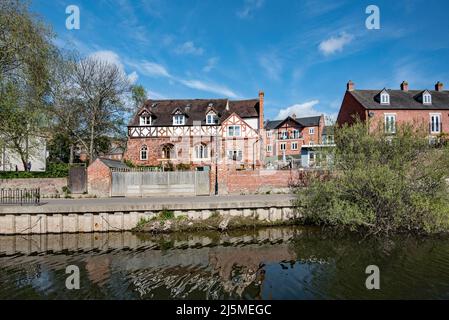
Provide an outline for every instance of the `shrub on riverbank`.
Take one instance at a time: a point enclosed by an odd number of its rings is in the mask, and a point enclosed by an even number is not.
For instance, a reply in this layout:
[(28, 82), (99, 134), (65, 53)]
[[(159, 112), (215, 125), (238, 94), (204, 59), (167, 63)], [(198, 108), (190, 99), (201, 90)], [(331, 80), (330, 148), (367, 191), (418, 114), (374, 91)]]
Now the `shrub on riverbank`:
[(337, 146), (332, 152), (334, 168), (330, 179), (315, 179), (310, 182), (308, 188), (296, 188), (297, 199), (295, 204), (308, 222), (348, 227), (354, 230), (364, 230), (373, 233), (389, 233), (401, 231), (432, 233), (449, 231), (449, 205), (448, 188), (446, 180), (449, 176), (449, 153), (446, 144), (429, 145), (426, 131), (413, 126), (402, 126), (397, 128), (397, 133), (393, 136), (387, 137), (381, 129), (369, 133), (365, 124), (359, 121), (351, 127), (345, 126), (336, 130), (335, 137)]

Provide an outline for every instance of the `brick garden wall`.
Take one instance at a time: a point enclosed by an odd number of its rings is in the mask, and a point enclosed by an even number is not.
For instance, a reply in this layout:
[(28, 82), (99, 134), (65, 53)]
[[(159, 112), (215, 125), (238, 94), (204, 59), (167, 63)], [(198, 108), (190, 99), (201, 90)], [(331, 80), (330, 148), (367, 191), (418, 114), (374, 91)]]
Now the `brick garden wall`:
[[(294, 170), (254, 170), (236, 171), (231, 169), (219, 168), (218, 182), (219, 186), (219, 194), (250, 194), (271, 192), (284, 191), (288, 191), (292, 183), (296, 182), (301, 176), (301, 172)], [(214, 169), (211, 173), (211, 190), (213, 193), (215, 186), (215, 173)]]
[(10, 189), (8, 188), (14, 189), (18, 188), (22, 189), (27, 188), (40, 188), (41, 192), (41, 197), (50, 198), (55, 198), (63, 196), (64, 194), (63, 188), (68, 186), (67, 178), (28, 178), (24, 179), (4, 179), (0, 180), (0, 188)]
[(96, 159), (87, 169), (88, 191), (89, 195), (92, 195), (100, 197), (109, 197), (110, 193), (112, 180), (110, 168), (103, 163), (100, 159)]

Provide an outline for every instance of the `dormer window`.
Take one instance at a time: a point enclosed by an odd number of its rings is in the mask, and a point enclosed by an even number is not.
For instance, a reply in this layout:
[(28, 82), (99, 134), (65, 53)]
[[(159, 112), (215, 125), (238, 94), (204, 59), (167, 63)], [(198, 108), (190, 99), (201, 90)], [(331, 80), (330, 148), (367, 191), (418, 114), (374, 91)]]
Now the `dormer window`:
[(390, 95), (384, 90), (380, 95), (380, 100), (381, 104), (390, 104)]
[(140, 125), (143, 126), (148, 125), (152, 125), (152, 117), (148, 115), (144, 115), (140, 116)]
[(213, 112), (209, 112), (206, 117), (206, 124), (210, 125), (217, 124), (218, 122), (218, 116)]
[(432, 104), (432, 98), (430, 93), (426, 91), (426, 92), (423, 93), (423, 104)]
[(177, 125), (177, 126), (181, 125), (185, 125), (185, 116), (182, 114), (177, 114), (173, 116), (173, 125)]

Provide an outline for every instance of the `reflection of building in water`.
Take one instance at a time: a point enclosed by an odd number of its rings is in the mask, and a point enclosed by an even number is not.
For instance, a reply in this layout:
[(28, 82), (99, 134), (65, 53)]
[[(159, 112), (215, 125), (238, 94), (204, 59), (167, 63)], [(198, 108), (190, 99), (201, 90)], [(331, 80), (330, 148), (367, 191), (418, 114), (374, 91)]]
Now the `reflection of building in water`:
[[(298, 232), (286, 229), (264, 229), (253, 233), (237, 236), (219, 235), (218, 240), (202, 236), (172, 237), (172, 249), (161, 250), (160, 237), (149, 237), (142, 239), (130, 233), (46, 235), (32, 236), (0, 237), (0, 254), (14, 255), (18, 252), (25, 254), (14, 258), (16, 268), (23, 269), (30, 258), (34, 266), (46, 266), (50, 271), (63, 270), (67, 265), (68, 258), (80, 267), (84, 266), (89, 282), (100, 286), (106, 290), (113, 290), (128, 294), (129, 290), (143, 298), (157, 297), (162, 299), (179, 298), (204, 298), (204, 294), (210, 299), (226, 298), (226, 296), (241, 296), (246, 289), (260, 291), (260, 285), (264, 282), (263, 268), (264, 264), (295, 260), (295, 255), (284, 242), (289, 240)], [(55, 278), (52, 285), (65, 287), (65, 272), (62, 277)], [(0, 268), (9, 263), (5, 258), (0, 258)]]
[(291, 261), (296, 259), (295, 254), (289, 249), (288, 245), (271, 245), (264, 247), (254, 246), (235, 248), (231, 247), (221, 248), (211, 251), (209, 255), (210, 266), (213, 268), (214, 272), (219, 274), (223, 287), (226, 292), (234, 292), (241, 296), (244, 290), (251, 284), (261, 285), (264, 278), (264, 270), (262, 269), (264, 264), (277, 263), (284, 261)]
[(110, 278), (111, 274), (110, 266), (111, 264), (111, 259), (105, 255), (99, 256), (92, 256), (85, 259), (86, 265), (86, 270), (89, 278), (92, 282), (101, 286), (103, 284)]

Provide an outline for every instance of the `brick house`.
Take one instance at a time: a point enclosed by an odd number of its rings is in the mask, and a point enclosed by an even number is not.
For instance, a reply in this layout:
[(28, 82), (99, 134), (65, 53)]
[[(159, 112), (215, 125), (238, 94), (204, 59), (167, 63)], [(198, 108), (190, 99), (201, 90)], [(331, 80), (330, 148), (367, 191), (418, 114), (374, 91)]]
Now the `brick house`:
[(185, 164), (190, 166), (203, 168), (209, 167), (217, 161), (221, 164), (240, 166), (253, 166), (260, 165), (263, 154), (263, 140), (260, 134), (263, 123), (264, 92), (259, 92), (259, 99), (233, 101), (226, 99), (163, 100), (147, 100), (132, 119), (128, 127), (128, 140), (124, 159), (142, 166), (160, 166)]
[(266, 140), (266, 161), (274, 162), (283, 159), (284, 157), (291, 157), (299, 159), (302, 147), (306, 145), (320, 145), (322, 142), (322, 136), (325, 125), (324, 115), (310, 117), (298, 118), (294, 114), (283, 120), (269, 121), (265, 122)]
[(356, 90), (353, 82), (349, 81), (347, 85), (347, 89), (338, 115), (337, 122), (340, 126), (346, 123), (352, 124), (357, 116), (361, 121), (368, 121), (371, 131), (381, 125), (387, 134), (394, 134), (396, 131), (397, 124), (406, 123), (410, 123), (420, 125), (424, 125), (429, 134), (429, 137), (434, 137), (444, 133), (449, 133), (449, 91), (444, 91), (442, 82), (437, 82), (434, 90), (420, 89), (422, 90), (410, 90), (407, 82), (405, 80), (400, 86), (400, 90), (385, 89), (379, 90)]

